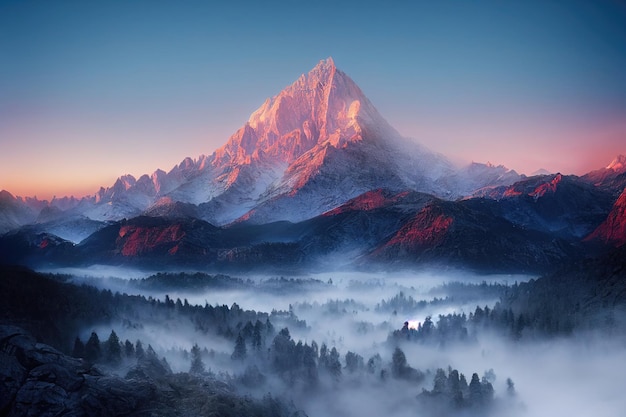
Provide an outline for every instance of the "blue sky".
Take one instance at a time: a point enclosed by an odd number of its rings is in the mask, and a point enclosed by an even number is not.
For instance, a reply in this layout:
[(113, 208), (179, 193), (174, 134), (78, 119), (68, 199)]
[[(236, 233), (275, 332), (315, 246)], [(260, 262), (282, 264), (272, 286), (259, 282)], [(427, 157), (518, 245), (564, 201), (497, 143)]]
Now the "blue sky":
[(0, 187), (18, 195), (85, 195), (127, 173), (137, 176), (161, 168), (167, 170), (187, 156), (211, 154), (265, 101), (329, 55), (361, 88), (383, 115), (403, 134), (455, 159), (503, 164), (528, 174), (539, 168), (578, 174), (605, 165), (619, 153), (626, 153), (626, 3), (622, 1), (344, 1), (198, 2), (188, 1), (34, 1), (0, 0)]

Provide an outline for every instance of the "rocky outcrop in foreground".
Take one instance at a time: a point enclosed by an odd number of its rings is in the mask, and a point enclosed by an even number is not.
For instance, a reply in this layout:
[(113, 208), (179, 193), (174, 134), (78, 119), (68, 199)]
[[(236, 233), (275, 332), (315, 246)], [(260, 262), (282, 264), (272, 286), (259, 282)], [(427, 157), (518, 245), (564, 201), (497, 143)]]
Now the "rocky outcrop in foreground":
[(47, 345), (38, 342), (23, 329), (10, 325), (0, 325), (0, 416), (109, 416), (113, 415), (138, 416), (216, 415), (223, 416), (253, 415), (258, 416), (285, 416), (289, 413), (280, 402), (268, 396), (260, 400), (238, 396), (232, 386), (208, 376), (195, 376), (184, 373), (173, 374), (167, 365), (155, 357), (147, 356), (130, 369), (124, 378), (106, 373), (81, 359), (72, 358)]

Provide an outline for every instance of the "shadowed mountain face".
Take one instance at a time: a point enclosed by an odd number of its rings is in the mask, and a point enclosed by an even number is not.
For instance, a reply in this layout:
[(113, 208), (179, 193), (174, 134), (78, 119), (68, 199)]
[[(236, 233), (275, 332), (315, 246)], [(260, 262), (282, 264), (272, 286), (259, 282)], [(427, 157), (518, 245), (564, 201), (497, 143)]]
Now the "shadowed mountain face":
[(611, 211), (604, 222), (597, 227), (585, 240), (593, 242), (595, 241), (617, 247), (623, 246), (626, 242), (626, 190), (624, 190), (614, 205)]
[(18, 233), (0, 238), (3, 260), (38, 265), (53, 263), (60, 265), (112, 264), (154, 268), (187, 267), (233, 270), (262, 269), (287, 270), (333, 269), (339, 267), (374, 268), (378, 267), (399, 268), (419, 264), (444, 265), (486, 272), (538, 272), (547, 271), (581, 254), (583, 250), (580, 239), (568, 234), (561, 236), (537, 226), (533, 228), (518, 224), (501, 215), (501, 202), (482, 198), (451, 202), (423, 193), (377, 189), (363, 194), (323, 214), (301, 222), (277, 222), (264, 224), (240, 223), (227, 227), (217, 227), (201, 220), (189, 217), (139, 217), (114, 223), (102, 228), (77, 245), (45, 235)]
[[(504, 218), (521, 227), (544, 232), (549, 232), (557, 236), (568, 239), (581, 239), (595, 229), (606, 217), (612, 206), (614, 199), (610, 191), (590, 184), (582, 179), (575, 176), (566, 176), (557, 174), (532, 177), (518, 182), (510, 186), (498, 187), (479, 193), (486, 199), (491, 200), (490, 206), (494, 214)], [(481, 199), (470, 199), (468, 204), (472, 205)]]
[(494, 213), (488, 201), (472, 201), (452, 202), (433, 200), (417, 211), (387, 240), (383, 242), (368, 256), (368, 262), (385, 263), (398, 263), (406, 265), (421, 263), (470, 268), (483, 272), (514, 271), (536, 272), (548, 270), (580, 251), (573, 242), (555, 238), (552, 234), (523, 228)]

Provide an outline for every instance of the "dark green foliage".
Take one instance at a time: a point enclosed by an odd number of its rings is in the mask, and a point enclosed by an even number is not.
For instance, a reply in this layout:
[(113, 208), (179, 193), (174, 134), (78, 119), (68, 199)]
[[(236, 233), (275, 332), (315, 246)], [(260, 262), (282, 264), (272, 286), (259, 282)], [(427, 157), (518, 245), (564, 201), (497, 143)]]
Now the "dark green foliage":
[(483, 390), (477, 373), (473, 373), (469, 387), (469, 399), (470, 403), (475, 404), (482, 404), (484, 399), (483, 394)]
[(272, 357), (272, 362), (275, 369), (280, 372), (286, 371), (292, 368), (295, 363), (295, 343), (291, 338), (288, 328), (283, 328), (273, 340), (271, 349)]
[(474, 373), (471, 380), (470, 384), (468, 385), (464, 375), (459, 373), (457, 370), (449, 368), (447, 374), (442, 368), (436, 370), (433, 382), (433, 389), (429, 391), (424, 389), (418, 398), (432, 410), (436, 410), (440, 413), (444, 415), (454, 410), (465, 409), (470, 408), (485, 411), (490, 407), (493, 401), (493, 388), (490, 382), (486, 380), (480, 381), (478, 374)]
[(247, 356), (247, 350), (245, 341), (241, 334), (237, 337), (235, 344), (234, 350), (231, 356), (232, 359), (237, 360), (244, 360)]
[(251, 281), (246, 282), (240, 279), (220, 274), (214, 275), (198, 272), (192, 274), (183, 272), (179, 273), (161, 273), (161, 272), (146, 278), (140, 279), (132, 279), (128, 281), (129, 286), (143, 289), (156, 290), (178, 290), (183, 289), (196, 290), (219, 289), (230, 289), (241, 288), (253, 285)]
[(354, 373), (360, 371), (364, 368), (364, 361), (362, 356), (358, 354), (348, 351), (345, 356), (346, 366), (345, 367), (348, 373)]
[(85, 345), (85, 359), (91, 363), (95, 363), (101, 359), (101, 352), (100, 341), (98, 335), (94, 332), (92, 332), (89, 339)]
[(404, 353), (400, 348), (396, 347), (393, 353), (392, 358), (392, 374), (394, 377), (398, 377), (402, 374), (404, 369), (408, 366), (407, 363), (406, 357)]
[(317, 353), (316, 349), (313, 345), (303, 344), (300, 340), (297, 344), (292, 340), (288, 329), (284, 328), (275, 336), (270, 349), (270, 362), (273, 369), (285, 382), (292, 385), (298, 382), (304, 385), (305, 390), (318, 384), (318, 370)]
[(506, 382), (507, 386), (507, 395), (511, 396), (509, 397), (514, 397), (516, 394), (515, 387), (513, 381), (512, 382), (511, 378), (507, 378)]
[(124, 344), (124, 354), (126, 358), (134, 358), (135, 356), (135, 348), (133, 344), (127, 338)]
[(451, 304), (455, 302), (455, 300), (447, 298), (434, 298), (430, 301), (422, 300), (415, 300), (412, 296), (408, 296), (401, 290), (397, 295), (387, 300), (383, 300), (378, 304), (376, 306), (376, 311), (382, 311), (406, 314), (410, 314), (430, 306), (430, 307), (441, 305)]
[(254, 330), (252, 323), (259, 322), (264, 323), (261, 347), (265, 337), (273, 337), (274, 331), (269, 314), (242, 309), (237, 306), (190, 305), (182, 302), (178, 303), (166, 295), (164, 302), (142, 296), (133, 296), (95, 288), (84, 285), (78, 286), (63, 282), (67, 277), (50, 275), (46, 276), (21, 268), (0, 266), (3, 276), (0, 282), (0, 310), (6, 320), (14, 320), (31, 324), (29, 330), (43, 341), (66, 350), (69, 354), (75, 337), (87, 323), (109, 324), (115, 322), (122, 322), (127, 326), (149, 323), (157, 324), (176, 316), (179, 321), (188, 323), (200, 333), (217, 333), (230, 338), (234, 341), (239, 332), (234, 330), (241, 322), (244, 326), (250, 321), (250, 329)]
[(335, 379), (340, 379), (342, 372), (342, 367), (340, 361), (340, 356), (336, 348), (334, 347), (331, 349), (325, 364), (327, 370), (331, 376)]
[(202, 360), (200, 348), (195, 343), (191, 350), (191, 364), (190, 368), (189, 373), (194, 374), (202, 374), (205, 370), (205, 366)]
[(145, 352), (144, 351), (143, 346), (140, 340), (137, 340), (136, 344), (135, 353), (136, 357), (139, 359), (143, 358), (145, 356)]
[(259, 352), (262, 350), (264, 337), (263, 339), (263, 325), (260, 320), (257, 320), (254, 326), (253, 332), (252, 335), (252, 348), (255, 352)]
[(112, 364), (118, 364), (121, 360), (121, 349), (120, 342), (119, 338), (116, 333), (112, 330), (110, 335), (105, 344), (105, 360)]
[(380, 355), (380, 354), (377, 353), (368, 359), (366, 366), (366, 370), (371, 374), (374, 374), (379, 373), (382, 369), (382, 359)]
[(240, 378), (241, 383), (246, 386), (252, 388), (258, 388), (264, 385), (267, 378), (260, 372), (259, 368), (255, 365), (250, 365), (246, 367), (244, 372)]
[(403, 379), (417, 382), (423, 380), (423, 374), (419, 371), (409, 366), (405, 355), (403, 351), (398, 347), (396, 347), (392, 355), (391, 374), (393, 378), (399, 379)]
[(72, 352), (72, 356), (76, 358), (83, 358), (85, 355), (85, 346), (83, 342), (81, 341), (79, 337), (76, 337), (74, 344), (74, 346)]
[(149, 358), (155, 358), (157, 357), (156, 353), (151, 345), (149, 343), (147, 350), (146, 348), (146, 352), (145, 356)]

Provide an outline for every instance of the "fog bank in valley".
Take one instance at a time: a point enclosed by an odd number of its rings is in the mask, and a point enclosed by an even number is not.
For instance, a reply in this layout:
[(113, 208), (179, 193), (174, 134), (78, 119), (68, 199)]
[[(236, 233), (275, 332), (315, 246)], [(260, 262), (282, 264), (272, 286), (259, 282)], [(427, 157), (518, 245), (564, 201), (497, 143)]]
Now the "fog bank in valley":
[[(171, 303), (171, 311), (154, 322), (141, 319), (93, 323), (83, 328), (78, 338), (86, 341), (94, 331), (104, 340), (113, 329), (121, 340), (140, 341), (152, 347), (160, 357), (164, 357), (174, 372), (189, 372), (195, 346), (200, 348), (199, 355), (206, 372), (236, 383), (244, 394), (258, 396), (270, 392), (293, 403), (308, 416), (415, 415), (458, 415), (559, 416), (588, 415), (621, 416), (626, 408), (626, 398), (620, 393), (626, 381), (621, 364), (626, 363), (626, 341), (620, 333), (608, 338), (603, 332), (575, 331), (570, 334), (543, 337), (529, 331), (531, 324), (514, 317), (509, 329), (502, 303), (514, 287), (533, 278), (522, 275), (481, 276), (459, 272), (438, 273), (434, 271), (390, 274), (341, 272), (292, 277), (255, 275), (230, 277), (189, 273), (180, 277), (136, 272), (106, 271), (101, 278), (92, 270), (88, 272), (73, 270), (67, 281), (85, 283), (129, 295), (139, 295), (160, 303)], [(483, 408), (471, 404), (471, 390), (455, 405), (442, 405), (447, 391), (437, 388), (438, 379), (452, 385), (461, 373), (468, 386), (475, 372), (485, 387), (493, 387), (493, 400)], [(241, 317), (254, 317), (247, 326), (245, 320), (202, 330), (193, 317), (208, 307), (242, 310)], [(312, 352), (313, 365), (278, 365), (280, 342), (293, 352), (295, 362), (298, 352)], [(255, 323), (263, 323), (263, 347), (256, 348), (252, 334)], [(462, 319), (463, 333), (445, 332), (443, 326)], [(478, 321), (478, 314), (503, 314), (504, 320)], [(406, 361), (398, 366), (398, 349)], [(184, 285), (172, 284), (179, 278)]]

